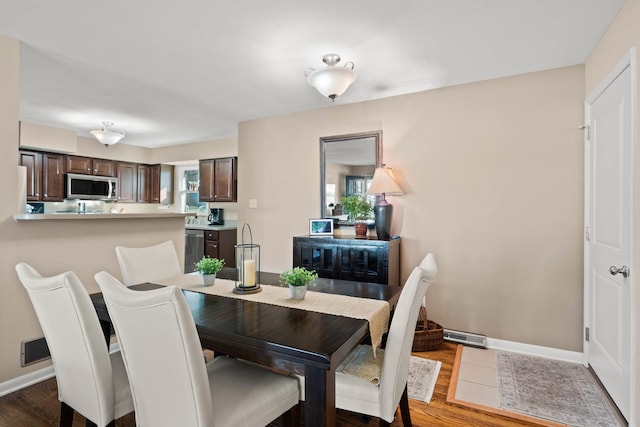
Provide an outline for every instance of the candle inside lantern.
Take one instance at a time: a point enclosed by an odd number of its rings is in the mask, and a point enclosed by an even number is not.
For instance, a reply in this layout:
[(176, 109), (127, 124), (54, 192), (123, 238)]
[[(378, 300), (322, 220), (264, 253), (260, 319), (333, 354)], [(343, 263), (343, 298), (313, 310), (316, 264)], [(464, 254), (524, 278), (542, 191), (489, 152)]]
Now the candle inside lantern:
[(248, 260), (244, 260), (243, 270), (244, 274), (242, 282), (242, 286), (249, 287), (255, 286), (256, 278), (255, 280), (256, 274), (255, 262), (252, 258)]

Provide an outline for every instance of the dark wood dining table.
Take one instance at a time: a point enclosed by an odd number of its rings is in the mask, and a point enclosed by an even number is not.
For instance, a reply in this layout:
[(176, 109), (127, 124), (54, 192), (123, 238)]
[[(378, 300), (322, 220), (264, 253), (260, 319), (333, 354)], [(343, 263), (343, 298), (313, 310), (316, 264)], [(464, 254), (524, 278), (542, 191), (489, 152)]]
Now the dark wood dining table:
[[(206, 294), (188, 290), (182, 290), (193, 315), (202, 346), (216, 352), (258, 363), (275, 369), (305, 376), (304, 426), (334, 426), (336, 417), (335, 400), (335, 370), (351, 351), (369, 335), (368, 320), (332, 315), (239, 299)], [(343, 294), (358, 297), (385, 300), (394, 308), (400, 295), (400, 288), (376, 284), (327, 279), (318, 279), (317, 284), (311, 291)], [(107, 338), (112, 331), (110, 318), (101, 292), (90, 295)], [(147, 283), (132, 286), (131, 289), (143, 291), (157, 288), (163, 285)], [(261, 283), (273, 282), (275, 278), (261, 274)]]

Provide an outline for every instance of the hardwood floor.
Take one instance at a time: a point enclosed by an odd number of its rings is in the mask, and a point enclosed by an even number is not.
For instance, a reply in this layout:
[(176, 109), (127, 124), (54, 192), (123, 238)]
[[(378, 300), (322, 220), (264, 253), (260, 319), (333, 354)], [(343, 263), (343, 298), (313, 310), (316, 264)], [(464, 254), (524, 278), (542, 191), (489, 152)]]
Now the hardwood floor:
[[(534, 426), (534, 424), (463, 407), (445, 402), (452, 371), (457, 345), (445, 342), (439, 350), (413, 354), (415, 355), (441, 361), (442, 365), (430, 405), (409, 399), (413, 425), (418, 427), (427, 426), (480, 426), (484, 427), (501, 426)], [(57, 426), (60, 406), (57, 398), (57, 389), (55, 379), (53, 378), (0, 398), (0, 427), (44, 427)], [(378, 420), (373, 418), (366, 422), (360, 415), (338, 410), (337, 427), (378, 426)], [(121, 427), (135, 426), (134, 416), (131, 414), (116, 421), (116, 426)], [(85, 425), (85, 419), (76, 413), (73, 426), (81, 427)], [(402, 426), (402, 422), (398, 414), (391, 426)], [(282, 425), (278, 421), (269, 425), (274, 427)]]

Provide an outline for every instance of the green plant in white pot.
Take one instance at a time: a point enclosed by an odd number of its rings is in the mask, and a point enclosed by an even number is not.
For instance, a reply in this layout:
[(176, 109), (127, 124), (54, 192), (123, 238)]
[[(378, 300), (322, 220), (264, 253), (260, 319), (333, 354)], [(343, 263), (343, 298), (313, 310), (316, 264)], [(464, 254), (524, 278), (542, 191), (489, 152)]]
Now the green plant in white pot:
[(210, 286), (214, 284), (217, 272), (218, 272), (223, 268), (224, 264), (224, 260), (216, 258), (212, 258), (208, 256), (204, 256), (202, 259), (195, 264), (196, 270), (202, 274), (205, 287), (206, 286)]
[(304, 299), (308, 285), (318, 277), (317, 273), (313, 270), (308, 270), (303, 267), (294, 267), (293, 269), (285, 271), (280, 275), (280, 284), (289, 286), (292, 299)]

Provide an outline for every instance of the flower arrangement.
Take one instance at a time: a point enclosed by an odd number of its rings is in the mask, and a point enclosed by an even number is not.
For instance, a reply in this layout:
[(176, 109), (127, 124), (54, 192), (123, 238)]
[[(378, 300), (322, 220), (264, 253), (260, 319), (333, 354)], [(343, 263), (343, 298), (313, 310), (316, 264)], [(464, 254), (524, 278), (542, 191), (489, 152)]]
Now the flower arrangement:
[(224, 260), (216, 258), (212, 258), (208, 256), (204, 256), (202, 259), (195, 264), (196, 269), (203, 274), (215, 274), (223, 268), (224, 264)]
[(294, 267), (293, 269), (285, 271), (280, 275), (280, 281), (279, 279), (281, 285), (300, 286), (308, 285), (314, 280), (318, 278), (318, 274), (313, 270), (308, 270), (303, 267)]

